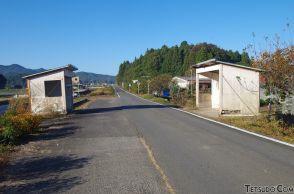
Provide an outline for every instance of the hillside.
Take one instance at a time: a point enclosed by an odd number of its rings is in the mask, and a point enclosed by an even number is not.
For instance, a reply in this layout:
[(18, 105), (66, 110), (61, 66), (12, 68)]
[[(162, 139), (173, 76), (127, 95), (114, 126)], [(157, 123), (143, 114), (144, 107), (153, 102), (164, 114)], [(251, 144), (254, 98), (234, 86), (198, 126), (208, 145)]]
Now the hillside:
[(23, 76), (31, 74), (40, 72), (46, 70), (42, 68), (38, 69), (32, 69), (26, 68), (20, 65), (16, 64), (11, 64), (13, 65), (6, 65), (8, 66), (2, 65), (0, 65), (0, 74), (4, 75), (7, 80), (6, 86), (17, 87), (22, 87), (25, 85), (25, 81), (22, 78)]
[(165, 46), (165, 45), (158, 49), (148, 49), (145, 54), (140, 56), (139, 58), (135, 58), (134, 62), (126, 61), (120, 64), (119, 71), (117, 77), (117, 83), (125, 82), (129, 83), (133, 79), (140, 79), (144, 77), (148, 76), (152, 78), (160, 74), (169, 74), (173, 76), (177, 75), (178, 76), (187, 74), (191, 65), (213, 58), (224, 61), (228, 62), (237, 63), (243, 65), (250, 65), (250, 60), (248, 55), (246, 52), (240, 53), (237, 51), (227, 50), (220, 48), (214, 44), (202, 43), (194, 45), (193, 44), (189, 44), (184, 40), (178, 47), (178, 45), (170, 47)]
[[(24, 87), (25, 85), (25, 81), (21, 78), (24, 76), (31, 74), (37, 73), (46, 70), (42, 68), (38, 69), (29, 69), (17, 64), (13, 64), (11, 65), (0, 65), (0, 74), (4, 75), (7, 80), (7, 84), (6, 85), (10, 87)], [(106, 82), (107, 83), (114, 83), (115, 79), (115, 77), (114, 76), (104, 75), (86, 72), (78, 72), (76, 73), (79, 77), (80, 75), (80, 80), (84, 83), (97, 82), (102, 83)]]
[(80, 79), (82, 83), (86, 84), (91, 83), (106, 83), (113, 84), (115, 81), (115, 76), (99, 74), (86, 72), (76, 72), (76, 75), (79, 76)]

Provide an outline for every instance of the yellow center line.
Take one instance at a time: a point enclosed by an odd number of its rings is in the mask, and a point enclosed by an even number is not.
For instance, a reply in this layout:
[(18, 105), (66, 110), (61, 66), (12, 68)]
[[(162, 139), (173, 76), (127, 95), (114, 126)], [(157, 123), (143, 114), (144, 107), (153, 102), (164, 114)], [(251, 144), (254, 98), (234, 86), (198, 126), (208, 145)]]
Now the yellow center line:
[(165, 174), (163, 170), (159, 165), (156, 160), (151, 149), (150, 148), (147, 144), (144, 138), (140, 137), (139, 136), (140, 141), (146, 150), (148, 154), (148, 156), (151, 162), (154, 166), (157, 171), (159, 172), (161, 177), (165, 184), (166, 188), (167, 189), (169, 193), (174, 194), (176, 194), (175, 190), (173, 188), (169, 182), (168, 178)]

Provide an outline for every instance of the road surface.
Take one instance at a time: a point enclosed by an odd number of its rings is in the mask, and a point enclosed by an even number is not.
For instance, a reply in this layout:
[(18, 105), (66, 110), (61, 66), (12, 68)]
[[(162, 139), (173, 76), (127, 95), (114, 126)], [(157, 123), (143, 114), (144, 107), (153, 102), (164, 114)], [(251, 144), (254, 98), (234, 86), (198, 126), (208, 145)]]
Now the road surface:
[(171, 184), (178, 193), (243, 193), (246, 191), (244, 184), (249, 184), (257, 186), (273, 186), (279, 184), (294, 186), (294, 149), (289, 147), (272, 142), (219, 125), (169, 108), (151, 108), (154, 104), (133, 96), (117, 88), (121, 105), (128, 105), (128, 111), (126, 113), (129, 120), (133, 122), (146, 141), (151, 147), (156, 159), (165, 172)]
[[(287, 186), (294, 186), (294, 152), (292, 148), (237, 131), (172, 109), (143, 100), (116, 88), (117, 92), (120, 97), (108, 99), (100, 99), (93, 103), (89, 109), (77, 112), (66, 119), (51, 124), (50, 131), (30, 139), (31, 149), (26, 148), (27, 153), (16, 157), (0, 175), (0, 181), (3, 193), (142, 193), (165, 193), (172, 192), (168, 185), (177, 193), (217, 193), (235, 194), (247, 192), (244, 184), (250, 184), (254, 186), (273, 186), (281, 183)], [(142, 137), (152, 150), (154, 158), (150, 158), (150, 153), (141, 142), (139, 137)]]

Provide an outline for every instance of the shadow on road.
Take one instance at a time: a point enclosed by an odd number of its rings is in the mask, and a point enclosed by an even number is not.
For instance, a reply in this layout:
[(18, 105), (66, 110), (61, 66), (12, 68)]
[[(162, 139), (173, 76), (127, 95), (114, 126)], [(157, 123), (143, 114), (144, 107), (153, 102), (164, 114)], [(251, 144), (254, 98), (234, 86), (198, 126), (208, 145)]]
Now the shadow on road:
[(96, 113), (100, 113), (114, 111), (128, 110), (137, 109), (145, 109), (160, 108), (175, 107), (177, 106), (165, 105), (128, 105), (126, 106), (119, 106), (115, 107), (99, 108), (90, 109), (76, 110), (75, 113), (78, 114), (85, 114)]
[(75, 176), (67, 176), (63, 173), (71, 174), (69, 171), (81, 168), (89, 163), (90, 158), (79, 158), (73, 155), (68, 156), (52, 156), (37, 158), (31, 158), (23, 160), (19, 160), (14, 163), (9, 165), (0, 176), (0, 190), (5, 193), (53, 193), (65, 191), (75, 186), (84, 182), (78, 175), (78, 173), (71, 173)]
[(45, 127), (43, 130), (36, 132), (38, 133), (31, 134), (24, 136), (19, 143), (20, 144), (25, 144), (29, 142), (39, 141), (46, 140), (58, 139), (67, 137), (74, 134), (77, 129), (79, 129), (79, 127), (74, 125), (71, 125), (71, 123), (67, 123), (65, 124), (52, 124), (49, 129), (48, 127), (47, 130)]

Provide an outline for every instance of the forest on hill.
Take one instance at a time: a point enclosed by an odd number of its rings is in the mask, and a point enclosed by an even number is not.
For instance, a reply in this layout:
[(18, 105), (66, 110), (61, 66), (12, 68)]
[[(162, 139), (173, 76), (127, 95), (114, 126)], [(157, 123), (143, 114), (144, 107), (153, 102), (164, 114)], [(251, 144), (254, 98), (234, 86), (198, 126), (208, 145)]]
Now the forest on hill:
[(137, 80), (143, 79), (147, 77), (150, 78), (163, 74), (168, 74), (172, 76), (180, 76), (187, 75), (189, 71), (191, 65), (213, 58), (227, 62), (235, 63), (246, 66), (250, 65), (250, 59), (248, 53), (244, 52), (240, 53), (238, 51), (226, 50), (219, 47), (213, 44), (206, 43), (192, 44), (188, 44), (187, 41), (183, 41), (178, 47), (178, 45), (170, 47), (165, 46), (165, 45), (158, 49), (148, 49), (145, 54), (140, 56), (139, 58), (135, 58), (133, 62), (125, 61), (120, 65), (118, 74), (116, 78), (118, 84), (123, 82), (128, 83), (132, 80), (136, 79)]

